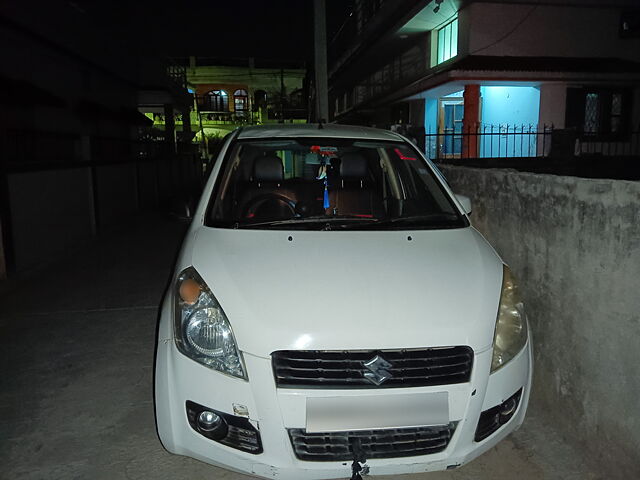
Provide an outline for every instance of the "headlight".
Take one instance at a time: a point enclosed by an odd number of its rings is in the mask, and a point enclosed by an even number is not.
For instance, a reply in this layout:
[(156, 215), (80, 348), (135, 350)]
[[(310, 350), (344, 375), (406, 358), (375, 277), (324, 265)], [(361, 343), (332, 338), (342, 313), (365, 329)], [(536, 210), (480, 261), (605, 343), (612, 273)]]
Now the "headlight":
[(229, 323), (224, 312), (204, 281), (193, 267), (189, 267), (179, 275), (175, 289), (176, 308), (174, 329), (176, 345), (181, 352), (190, 358), (208, 367), (226, 374), (246, 379), (245, 370)]
[(503, 268), (503, 277), (501, 297), (495, 329), (493, 348), (493, 356), (491, 369), (491, 373), (497, 370), (514, 358), (517, 353), (521, 351), (525, 344), (527, 339), (527, 322), (523, 304), (514, 278), (506, 264)]

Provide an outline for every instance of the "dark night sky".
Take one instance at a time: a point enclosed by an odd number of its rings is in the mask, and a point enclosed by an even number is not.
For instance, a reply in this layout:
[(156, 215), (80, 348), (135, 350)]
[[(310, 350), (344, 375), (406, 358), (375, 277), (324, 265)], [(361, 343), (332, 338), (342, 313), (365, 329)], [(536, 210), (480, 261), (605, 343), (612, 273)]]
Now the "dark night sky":
[[(307, 68), (313, 68), (313, 0), (248, 0), (240, 1), (198, 0), (176, 0), (172, 3), (155, 0), (0, 0), (0, 15), (55, 43), (135, 81), (151, 81), (136, 77), (138, 71), (147, 71), (142, 65), (151, 64), (159, 57), (178, 57), (182, 59), (191, 55), (222, 61), (229, 60), (241, 62), (249, 57), (270, 61), (266, 63), (306, 64)], [(326, 0), (328, 42), (344, 22), (352, 8), (353, 0)]]
[[(167, 55), (180, 56), (191, 54), (214, 57), (246, 57), (303, 59), (308, 57), (313, 39), (312, 22), (312, 2), (300, 0), (256, 1), (225, 2), (200, 0), (190, 0), (171, 3), (149, 2), (145, 0), (137, 6), (139, 18), (149, 18), (148, 22), (142, 21), (143, 27), (141, 31), (143, 38), (152, 39), (153, 50), (163, 50)], [(164, 30), (168, 35), (161, 35)]]
[[(152, 52), (178, 57), (192, 55), (223, 58), (244, 58), (252, 56), (265, 59), (311, 61), (313, 57), (313, 0), (246, 0), (242, 1), (182, 0), (171, 3), (147, 0), (136, 0), (129, 2), (109, 2), (105, 0), (69, 0), (68, 3), (82, 9), (103, 27), (105, 31), (122, 32), (126, 29), (129, 35), (139, 43), (141, 53)], [(327, 18), (328, 40), (339, 28), (353, 4), (353, 0), (327, 0)]]

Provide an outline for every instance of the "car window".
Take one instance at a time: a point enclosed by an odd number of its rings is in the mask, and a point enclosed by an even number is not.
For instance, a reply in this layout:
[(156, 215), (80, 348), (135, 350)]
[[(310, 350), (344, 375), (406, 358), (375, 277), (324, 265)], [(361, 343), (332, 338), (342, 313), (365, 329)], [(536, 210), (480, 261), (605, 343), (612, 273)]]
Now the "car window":
[(451, 228), (468, 226), (466, 218), (460, 214), (424, 159), (407, 143), (323, 138), (269, 139), (235, 141), (225, 160), (208, 208), (207, 225), (225, 228), (294, 228), (311, 230), (356, 229)]

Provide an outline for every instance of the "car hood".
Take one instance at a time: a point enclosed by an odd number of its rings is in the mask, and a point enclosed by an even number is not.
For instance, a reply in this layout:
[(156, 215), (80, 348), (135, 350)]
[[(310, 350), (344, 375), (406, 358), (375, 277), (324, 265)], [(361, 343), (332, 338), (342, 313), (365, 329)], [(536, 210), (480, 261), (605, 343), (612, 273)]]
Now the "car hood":
[(471, 228), (406, 232), (392, 231), (306, 231), (217, 229), (201, 227), (189, 242), (193, 265), (208, 285), (224, 310), (231, 324), (240, 350), (258, 356), (267, 357), (275, 350), (332, 350), (420, 348), (436, 346), (468, 345), (477, 352), (491, 347), (501, 287), (502, 261), (478, 232)]

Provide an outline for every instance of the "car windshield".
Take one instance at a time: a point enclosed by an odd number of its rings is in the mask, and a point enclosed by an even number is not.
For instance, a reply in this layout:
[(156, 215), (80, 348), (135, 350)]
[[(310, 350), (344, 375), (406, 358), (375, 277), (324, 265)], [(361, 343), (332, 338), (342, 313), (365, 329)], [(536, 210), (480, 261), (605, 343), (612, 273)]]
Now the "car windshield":
[(423, 158), (407, 143), (382, 141), (324, 138), (269, 139), (241, 140), (233, 144), (225, 159), (208, 208), (207, 225), (214, 227), (232, 228), (328, 230), (365, 229), (376, 230), (458, 228), (468, 226), (466, 218), (460, 214)]

